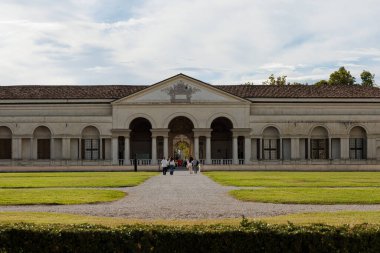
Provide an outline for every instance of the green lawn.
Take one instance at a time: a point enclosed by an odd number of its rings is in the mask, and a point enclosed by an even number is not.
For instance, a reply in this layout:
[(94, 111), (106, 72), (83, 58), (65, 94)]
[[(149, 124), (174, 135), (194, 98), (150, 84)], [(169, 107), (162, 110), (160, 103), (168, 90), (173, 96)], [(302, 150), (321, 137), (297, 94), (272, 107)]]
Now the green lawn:
[(278, 216), (258, 218), (260, 220), (273, 224), (285, 224), (289, 222), (299, 225), (306, 225), (319, 223), (320, 224), (322, 223), (335, 226), (347, 224), (351, 225), (364, 224), (364, 223), (371, 224), (380, 224), (380, 211), (341, 211), (339, 212), (328, 212), (304, 213), (284, 215)]
[(126, 195), (124, 192), (114, 190), (92, 189), (77, 189), (75, 188), (114, 187), (126, 187), (135, 186), (143, 182), (149, 178), (158, 174), (157, 172), (51, 172), (47, 173), (0, 173), (0, 205), (24, 205), (47, 204), (71, 204), (94, 203), (112, 201), (122, 198)]
[(380, 203), (380, 172), (287, 172), (270, 171), (266, 172), (209, 172), (203, 173), (222, 185), (241, 187), (263, 187), (255, 189), (238, 189), (230, 192), (231, 195), (240, 200), (247, 201), (271, 203), (317, 204), (376, 204)]
[(141, 183), (147, 179), (158, 174), (157, 172), (51, 172), (49, 173), (0, 173), (0, 188), (30, 188), (61, 187), (126, 187), (135, 186)]
[[(88, 216), (71, 214), (51, 213), (23, 212), (0, 212), (0, 224), (24, 223), (45, 224), (62, 224), (66, 225), (79, 224), (88, 224), (101, 225), (110, 227), (114, 227), (127, 224), (150, 224), (176, 226), (221, 224), (234, 225), (238, 226), (242, 220), (241, 218), (231, 219), (216, 219), (178, 220), (148, 220), (106, 217)], [(305, 213), (284, 215), (278, 216), (253, 218), (257, 221), (262, 221), (273, 224), (285, 224), (289, 222), (300, 225), (306, 225), (316, 223), (322, 223), (330, 225), (339, 225), (348, 224), (353, 225), (366, 223), (371, 224), (380, 224), (380, 211), (367, 211), (363, 212), (353, 211), (343, 211), (341, 212)], [(250, 221), (254, 219), (249, 218)]]
[(215, 181), (223, 185), (246, 187), (254, 186), (261, 187), (380, 187), (380, 172), (287, 172), (269, 171), (267, 172), (205, 172), (203, 173)]
[(87, 189), (50, 189), (0, 189), (0, 205), (25, 205), (48, 204), (59, 204), (63, 205), (72, 204), (95, 203), (101, 202), (114, 201), (124, 197), (126, 195), (123, 191), (109, 190)]
[(380, 203), (380, 188), (300, 188), (277, 188), (263, 188), (251, 190), (247, 189), (229, 191), (231, 195), (240, 200), (246, 201), (270, 203), (306, 204), (376, 204)]

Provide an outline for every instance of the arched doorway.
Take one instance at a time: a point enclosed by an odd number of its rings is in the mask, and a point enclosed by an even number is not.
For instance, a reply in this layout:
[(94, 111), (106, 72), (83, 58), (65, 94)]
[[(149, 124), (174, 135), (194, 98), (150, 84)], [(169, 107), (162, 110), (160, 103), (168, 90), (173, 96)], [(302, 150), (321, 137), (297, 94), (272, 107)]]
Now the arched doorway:
[(263, 159), (266, 160), (275, 160), (280, 159), (280, 135), (278, 129), (274, 127), (271, 126), (264, 129), (263, 134)]
[(177, 159), (184, 160), (190, 157), (191, 155), (191, 146), (190, 139), (186, 137), (188, 136), (182, 135), (178, 135), (180, 136), (176, 136), (173, 141), (173, 146), (174, 158)]
[(180, 160), (184, 160), (188, 158), (193, 155), (193, 130), (194, 126), (191, 120), (184, 116), (176, 117), (170, 121), (169, 126), (170, 131), (169, 132), (169, 154), (175, 159)]
[(85, 160), (96, 160), (100, 159), (100, 133), (98, 129), (96, 127), (92, 126), (86, 126), (82, 131), (82, 138), (81, 149), (82, 159)]
[(350, 132), (349, 147), (349, 155), (350, 159), (366, 159), (367, 157), (367, 135), (365, 130), (361, 127), (359, 126), (355, 126), (357, 127), (352, 128)]
[(314, 128), (311, 134), (311, 159), (328, 159), (329, 157), (329, 144), (328, 133), (326, 129), (324, 127), (319, 126), (315, 128)]
[(135, 157), (140, 160), (148, 160), (152, 158), (152, 140), (151, 135), (152, 137), (151, 131), (152, 127), (151, 123), (146, 118), (138, 117), (131, 122), (129, 128), (131, 129), (130, 138), (130, 157), (133, 158)]
[(44, 126), (40, 126), (35, 129), (33, 134), (34, 138), (37, 142), (36, 143), (37, 155), (37, 159), (50, 159), (51, 157), (51, 134), (50, 129)]
[(232, 132), (233, 126), (232, 122), (228, 119), (224, 117), (219, 117), (214, 120), (211, 124), (211, 130), (212, 128), (211, 137), (211, 159), (221, 159), (223, 160), (228, 159), (232, 159)]

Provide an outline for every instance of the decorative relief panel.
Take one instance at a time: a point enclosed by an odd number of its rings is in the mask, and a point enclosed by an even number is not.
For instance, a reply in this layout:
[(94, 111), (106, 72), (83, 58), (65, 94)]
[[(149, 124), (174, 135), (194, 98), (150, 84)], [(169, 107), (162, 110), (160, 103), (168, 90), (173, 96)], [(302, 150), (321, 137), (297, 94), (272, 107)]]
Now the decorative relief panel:
[(181, 79), (180, 81), (177, 82), (177, 83), (170, 87), (160, 90), (166, 93), (170, 96), (170, 101), (173, 103), (190, 103), (191, 101), (192, 95), (196, 93), (196, 92), (200, 92), (200, 89), (196, 88), (184, 83)]

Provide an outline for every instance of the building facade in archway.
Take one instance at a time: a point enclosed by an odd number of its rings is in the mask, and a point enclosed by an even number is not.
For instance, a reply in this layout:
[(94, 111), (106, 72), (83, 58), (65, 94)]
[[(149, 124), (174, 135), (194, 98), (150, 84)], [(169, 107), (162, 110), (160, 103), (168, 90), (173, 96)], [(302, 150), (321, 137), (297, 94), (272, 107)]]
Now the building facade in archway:
[(338, 165), (355, 166), (380, 165), (380, 90), (376, 88), (356, 86), (302, 86), (236, 85), (214, 86), (185, 75), (180, 74), (149, 86), (127, 86), (0, 86), (0, 165), (9, 166), (76, 165), (129, 166), (134, 158), (142, 166), (156, 166), (163, 157), (181, 159), (193, 156), (207, 166), (222, 166), (251, 168), (274, 165), (306, 167), (315, 164), (333, 169)]

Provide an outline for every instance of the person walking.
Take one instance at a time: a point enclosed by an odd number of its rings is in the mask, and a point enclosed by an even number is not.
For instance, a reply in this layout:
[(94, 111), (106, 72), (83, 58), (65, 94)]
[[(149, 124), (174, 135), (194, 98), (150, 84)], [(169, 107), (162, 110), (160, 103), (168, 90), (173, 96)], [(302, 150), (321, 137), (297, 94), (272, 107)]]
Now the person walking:
[(192, 162), (193, 170), (196, 175), (199, 170), (199, 161), (196, 159), (195, 158)]
[(175, 167), (175, 162), (173, 158), (174, 157), (170, 157), (169, 166), (170, 171), (170, 175), (173, 175)]
[(168, 168), (168, 162), (165, 157), (164, 157), (161, 162), (161, 164), (163, 175), (166, 175)]
[(193, 174), (193, 164), (192, 163), (193, 159), (191, 156), (187, 163), (187, 169), (188, 169), (190, 174)]

